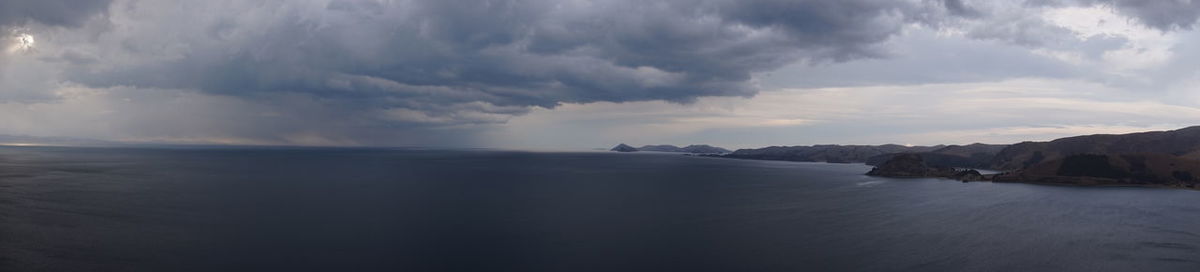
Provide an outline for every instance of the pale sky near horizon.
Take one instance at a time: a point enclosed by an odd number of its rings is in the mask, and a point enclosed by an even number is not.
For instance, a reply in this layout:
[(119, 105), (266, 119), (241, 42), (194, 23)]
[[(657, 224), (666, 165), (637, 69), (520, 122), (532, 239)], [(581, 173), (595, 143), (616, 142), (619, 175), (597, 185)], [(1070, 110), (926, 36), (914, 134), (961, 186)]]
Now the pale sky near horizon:
[(1172, 129), (1200, 124), (1200, 34), (1195, 28), (1200, 15), (1200, 1), (1067, 0), (691, 0), (471, 0), (270, 0), (248, 1), (77, 0), (0, 0), (0, 134), (164, 143), (380, 146), (450, 146), (522, 149), (585, 149), (627, 144), (711, 144), (730, 148), (820, 144), (931, 144), (1006, 143), (1088, 134)]

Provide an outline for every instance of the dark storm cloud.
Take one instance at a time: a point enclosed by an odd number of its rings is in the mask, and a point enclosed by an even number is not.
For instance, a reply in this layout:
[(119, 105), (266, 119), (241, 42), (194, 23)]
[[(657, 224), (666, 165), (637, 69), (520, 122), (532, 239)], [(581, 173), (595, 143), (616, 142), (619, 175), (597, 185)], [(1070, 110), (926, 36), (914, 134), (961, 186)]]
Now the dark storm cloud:
[(22, 24), (33, 21), (49, 25), (78, 26), (95, 14), (102, 12), (108, 7), (111, 0), (5, 0), (0, 2), (0, 26), (9, 26)]
[[(152, 61), (133, 61), (71, 69), (70, 80), (96, 87), (127, 86), (151, 88), (195, 89), (210, 93), (251, 98), (273, 93), (299, 93), (369, 111), (398, 109), (399, 121), (491, 122), (498, 119), (477, 117), (519, 114), (529, 106), (554, 107), (560, 103), (615, 102), (657, 100), (687, 102), (703, 96), (750, 96), (758, 91), (753, 75), (796, 62), (829, 62), (881, 56), (876, 45), (898, 33), (903, 25), (928, 21), (944, 13), (966, 14), (972, 11), (957, 1), (921, 2), (861, 0), (639, 1), (397, 1), (341, 0), (320, 4), (320, 10), (305, 9), (295, 1), (268, 1), (242, 7), (221, 7), (238, 13), (203, 10), (183, 11), (222, 16), (199, 28), (199, 19), (159, 23), (180, 25), (167, 31), (203, 31), (178, 35), (187, 48), (176, 57)], [(121, 42), (128, 54), (160, 54), (161, 46), (132, 38)]]
[[(708, 96), (753, 96), (762, 88), (891, 86), (1003, 81), (1019, 77), (1112, 82), (1133, 86), (1156, 56), (1179, 56), (1188, 50), (1163, 53), (1159, 42), (1120, 33), (1089, 34), (1057, 20), (1057, 8), (1105, 5), (1150, 29), (1173, 31), (1192, 28), (1197, 18), (1195, 3), (1176, 1), (1068, 0), (475, 0), (303, 0), (195, 1), (132, 0), (92, 1), (9, 1), (0, 1), (0, 37), (0, 110), (8, 119), (0, 124), (0, 133), (94, 137), (102, 139), (234, 143), (472, 145), (490, 140), (489, 132), (519, 124), (536, 123), (539, 114), (558, 114), (589, 105), (569, 105), (545, 112), (564, 103), (655, 101), (686, 103)], [(610, 121), (630, 112), (594, 112), (582, 116), (627, 127), (654, 120)], [(1162, 73), (1190, 77), (1188, 62), (1172, 60), (1173, 66), (1146, 73), (1148, 79)], [(705, 105), (701, 103), (670, 114), (685, 115)], [(667, 103), (638, 103), (647, 107), (676, 107)], [(549, 134), (537, 129), (526, 129), (522, 135)]]

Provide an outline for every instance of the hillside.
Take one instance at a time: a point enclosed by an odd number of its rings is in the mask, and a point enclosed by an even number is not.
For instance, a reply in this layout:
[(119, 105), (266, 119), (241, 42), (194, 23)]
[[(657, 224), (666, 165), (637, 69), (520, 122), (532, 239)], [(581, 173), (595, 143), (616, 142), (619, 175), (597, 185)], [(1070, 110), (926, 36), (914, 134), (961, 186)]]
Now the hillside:
[(994, 182), (1022, 182), (1079, 185), (1133, 185), (1196, 188), (1200, 181), (1200, 161), (1166, 154), (1144, 154), (1076, 154), (1057, 159), (1052, 159), (1034, 164), (1024, 169), (998, 175), (994, 178)]
[(901, 153), (891, 157), (890, 159), (869, 171), (866, 175), (873, 176), (909, 178), (931, 177), (948, 178), (964, 181), (978, 181), (985, 180), (990, 177), (981, 174), (977, 171), (972, 169), (959, 169), (951, 167), (940, 167), (927, 164), (922, 155), (914, 153)]
[(1165, 154), (1188, 159), (1200, 159), (1200, 126), (1194, 126), (1170, 131), (1158, 131), (1116, 135), (1110, 134), (1104, 134), (1080, 136), (1057, 139), (1049, 142), (1024, 142), (1012, 145), (999, 152), (990, 164), (992, 169), (1006, 169), (1011, 170), (1024, 168), (1042, 162), (1057, 159), (1076, 154), (1131, 154), (1150, 153)]
[[(921, 155), (924, 159), (925, 163), (935, 167), (957, 167), (980, 168), (989, 168), (995, 155), (1009, 145), (1000, 145), (976, 143), (967, 145), (952, 145), (931, 151), (915, 153)], [(899, 154), (883, 154), (868, 158), (865, 163), (869, 165), (877, 166)]]

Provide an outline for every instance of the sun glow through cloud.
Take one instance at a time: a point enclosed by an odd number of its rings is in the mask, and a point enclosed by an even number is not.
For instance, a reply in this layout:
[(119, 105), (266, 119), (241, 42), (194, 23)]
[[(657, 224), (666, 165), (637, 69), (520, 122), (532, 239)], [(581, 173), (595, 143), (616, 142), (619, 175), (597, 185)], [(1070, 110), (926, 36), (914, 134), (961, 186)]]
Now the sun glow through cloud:
[(30, 34), (26, 33), (14, 32), (10, 38), (6, 47), (6, 53), (13, 54), (17, 54), (21, 53), (30, 52), (35, 49), (36, 42), (34, 36)]

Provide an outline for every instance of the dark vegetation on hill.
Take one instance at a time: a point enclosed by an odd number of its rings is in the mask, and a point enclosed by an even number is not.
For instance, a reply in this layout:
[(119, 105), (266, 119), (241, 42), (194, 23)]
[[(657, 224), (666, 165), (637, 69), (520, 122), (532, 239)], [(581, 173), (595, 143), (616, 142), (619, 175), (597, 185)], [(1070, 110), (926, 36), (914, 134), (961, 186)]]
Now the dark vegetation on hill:
[(984, 180), (986, 177), (979, 172), (973, 169), (961, 169), (950, 167), (940, 167), (928, 165), (924, 160), (922, 154), (908, 153), (894, 155), (887, 161), (872, 169), (867, 175), (875, 176), (894, 177), (933, 177), (948, 178), (965, 181), (975, 181)]

